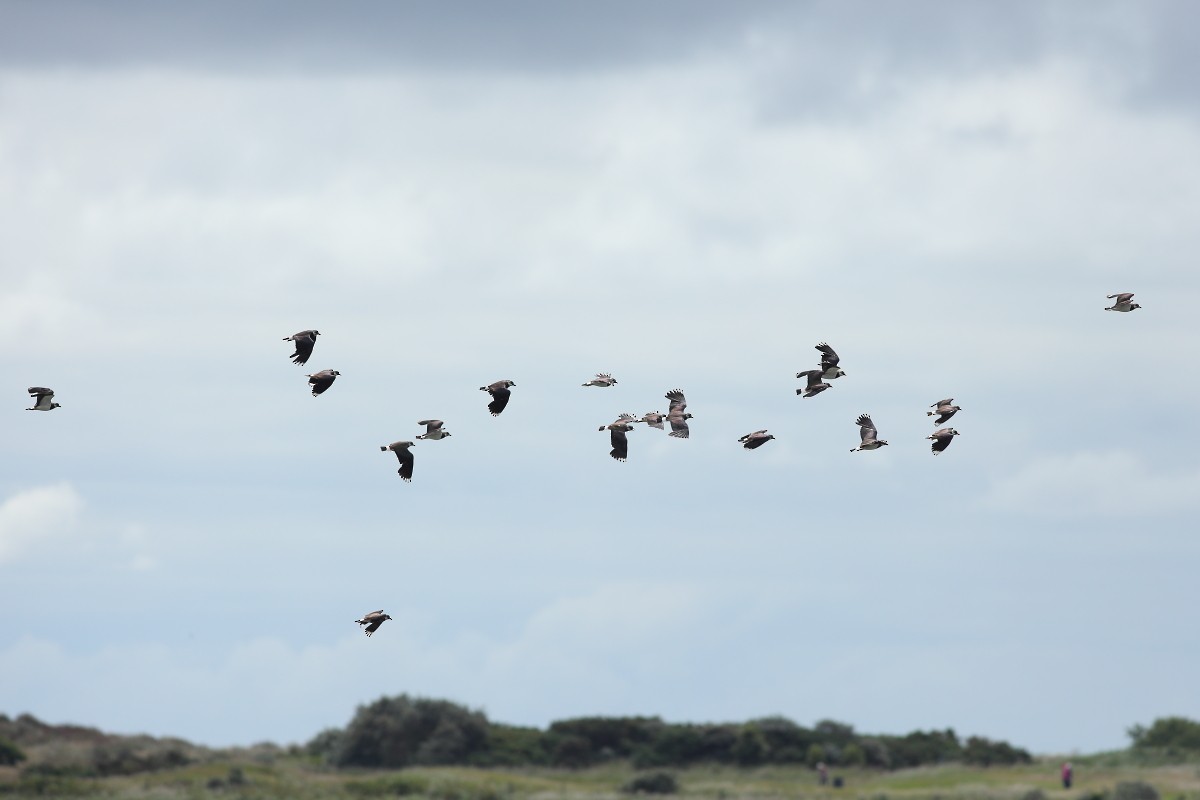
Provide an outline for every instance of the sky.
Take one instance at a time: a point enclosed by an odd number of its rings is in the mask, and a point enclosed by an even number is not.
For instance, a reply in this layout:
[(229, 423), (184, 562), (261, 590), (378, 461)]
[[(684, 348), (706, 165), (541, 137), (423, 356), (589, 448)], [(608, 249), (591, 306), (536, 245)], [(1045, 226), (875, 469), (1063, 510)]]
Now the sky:
[[(1200, 206), (1199, 6), (1186, 2), (740, 2), (157, 3), (0, 3), (0, 352), (5, 374), (0, 482), (0, 712), (222, 745), (301, 742), (350, 720), (357, 705), (400, 693), (453, 700), (505, 723), (535, 725), (582, 715), (657, 715), (671, 722), (736, 722), (779, 713), (807, 726), (829, 717), (874, 734), (951, 727), (1049, 754), (1124, 748), (1127, 727), (1169, 715), (1197, 716), (1200, 466), (1196, 461)], [(622, 412), (663, 411), (677, 387), (694, 415), (687, 441), (638, 425), (625, 464), (611, 460), (604, 426)], [(847, 375), (812, 399), (794, 394), (823, 340), (836, 347)], [(412, 484), (379, 445), (414, 437), (425, 417), (445, 420), (450, 439), (417, 442)], [(931, 455), (929, 404), (951, 396), (960, 407), (951, 448)], [(289, 335), (312, 327), (322, 332), (307, 368), (291, 364)], [(515, 380), (510, 406), (493, 419), (480, 385)], [(890, 446), (852, 454), (864, 411)], [(30, 414), (26, 386), (51, 386), (61, 409)], [(379, 607), (394, 618), (367, 639), (353, 620)], [(304, 375), (329, 367), (342, 375), (315, 399)], [(1106, 295), (1129, 290), (1143, 309), (1110, 314)], [(747, 452), (736, 439), (764, 427), (778, 438)], [(581, 387), (596, 372), (612, 372), (615, 388)]]

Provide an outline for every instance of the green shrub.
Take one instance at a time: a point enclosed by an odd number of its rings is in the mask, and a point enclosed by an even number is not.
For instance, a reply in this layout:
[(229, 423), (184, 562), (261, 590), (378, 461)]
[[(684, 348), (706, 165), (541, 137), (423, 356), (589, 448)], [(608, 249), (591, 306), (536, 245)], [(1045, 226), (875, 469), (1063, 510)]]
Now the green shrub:
[(666, 772), (657, 772), (638, 776), (622, 787), (621, 791), (630, 794), (640, 793), (657, 794), (675, 794), (678, 790), (678, 784), (674, 776)]
[(1148, 729), (1137, 724), (1128, 730), (1134, 748), (1139, 750), (1160, 749), (1170, 751), (1200, 751), (1200, 723), (1184, 717), (1176, 716), (1156, 719)]
[(14, 766), (27, 759), (23, 751), (14, 743), (6, 739), (0, 738), (0, 766)]

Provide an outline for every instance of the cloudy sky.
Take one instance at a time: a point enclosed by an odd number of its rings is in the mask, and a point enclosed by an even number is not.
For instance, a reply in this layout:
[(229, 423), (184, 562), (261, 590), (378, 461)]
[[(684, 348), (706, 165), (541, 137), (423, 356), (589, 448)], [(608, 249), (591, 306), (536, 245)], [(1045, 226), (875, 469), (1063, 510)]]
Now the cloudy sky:
[[(1126, 727), (1172, 713), (1197, 717), (1200, 468), (1194, 450), (1200, 284), (1200, 98), (1194, 41), (1200, 10), (1189, 2), (468, 2), (429, 4), (0, 2), (0, 350), (6, 378), (0, 489), (0, 712), (225, 744), (301, 741), (349, 719), (357, 704), (400, 692), (456, 700), (504, 722), (537, 725), (576, 715), (656, 714), (672, 721), (735, 721), (781, 713), (805, 725), (829, 717), (881, 734), (948, 726), (1052, 753), (1124, 747)], [(611, 460), (602, 426), (622, 412), (660, 411), (678, 386), (695, 416), (687, 442), (639, 425), (626, 464)], [(382, 444), (415, 436), (424, 417), (444, 418), (453, 438), (417, 444), (414, 482), (403, 484)], [(815, 398), (797, 398), (795, 373), (816, 366), (818, 341), (834, 344), (849, 375)], [(953, 447), (933, 458), (927, 406), (945, 396), (961, 405)], [(323, 332), (307, 369), (291, 364), (286, 336), (309, 327)], [(860, 412), (870, 412), (890, 447), (852, 455)], [(492, 419), (479, 386), (506, 377), (517, 384), (504, 415)], [(31, 385), (53, 386), (62, 409), (26, 413)], [(343, 374), (323, 397), (311, 397), (304, 374), (329, 367)], [(352, 620), (380, 607), (395, 618), (368, 640)], [(1143, 310), (1108, 314), (1106, 294), (1134, 290)], [(744, 452), (736, 438), (765, 427), (778, 439)], [(581, 388), (599, 370), (619, 378), (613, 389)]]

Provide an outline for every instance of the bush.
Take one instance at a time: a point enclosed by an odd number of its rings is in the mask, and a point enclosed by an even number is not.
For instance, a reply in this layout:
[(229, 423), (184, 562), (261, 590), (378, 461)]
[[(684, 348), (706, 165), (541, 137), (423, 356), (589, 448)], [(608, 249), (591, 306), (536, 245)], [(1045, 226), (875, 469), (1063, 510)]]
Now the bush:
[(23, 751), (15, 744), (5, 739), (0, 738), (0, 766), (15, 766), (27, 758)]
[(657, 772), (638, 776), (622, 787), (621, 791), (630, 794), (638, 793), (661, 794), (675, 794), (678, 790), (678, 783), (672, 774), (664, 772)]
[(1040, 789), (1032, 789), (1023, 794), (1021, 800), (1047, 800), (1045, 793)]
[(484, 715), (446, 701), (401, 697), (383, 698), (367, 706), (360, 706), (338, 742), (334, 763), (339, 766), (402, 767), (414, 764), (438, 764), (463, 763), (484, 750), (487, 742), (488, 723)]
[(1020, 763), (1032, 763), (1032, 757), (1027, 751), (1014, 747), (1006, 742), (989, 740), (983, 737), (970, 737), (963, 752), (963, 759), (966, 763), (984, 766), (999, 765), (1010, 765)]
[(1158, 749), (1170, 751), (1200, 751), (1200, 723), (1186, 718), (1176, 716), (1156, 719), (1148, 730), (1138, 724), (1127, 730), (1134, 748), (1139, 750)]
[(738, 765), (743, 767), (761, 764), (766, 759), (767, 751), (766, 741), (760, 732), (754, 726), (745, 726), (739, 732), (730, 753)]
[(843, 748), (839, 758), (839, 765), (846, 766), (860, 766), (864, 764), (866, 760), (865, 754), (862, 748), (856, 743), (850, 743)]
[(1156, 789), (1149, 784), (1141, 781), (1118, 782), (1112, 796), (1112, 800), (1159, 800), (1160, 796)]

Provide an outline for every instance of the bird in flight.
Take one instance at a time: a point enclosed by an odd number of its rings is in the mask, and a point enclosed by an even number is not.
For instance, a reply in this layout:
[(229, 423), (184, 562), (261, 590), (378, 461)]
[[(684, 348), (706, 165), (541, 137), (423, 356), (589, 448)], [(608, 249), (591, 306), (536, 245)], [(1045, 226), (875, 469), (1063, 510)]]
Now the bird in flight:
[(1114, 305), (1107, 307), (1104, 309), (1122, 312), (1129, 312), (1135, 309), (1141, 308), (1140, 304), (1132, 303), (1133, 293), (1127, 292), (1108, 295), (1107, 298), (1114, 300)]
[(315, 330), (305, 330), (294, 334), (289, 337), (284, 337), (283, 341), (293, 341), (295, 346), (295, 351), (290, 357), (295, 364), (302, 365), (306, 364), (313, 351), (319, 331)]
[(961, 408), (953, 404), (953, 398), (948, 398), (938, 401), (930, 406), (935, 411), (927, 412), (927, 416), (937, 416), (933, 423), (939, 425), (947, 421), (957, 413)]
[(623, 413), (613, 422), (607, 425), (602, 425), (597, 429), (601, 431), (609, 430), (611, 447), (610, 456), (614, 459), (622, 462), (626, 461), (628, 454), (628, 443), (626, 434), (634, 429), (632, 423), (638, 420), (631, 414)]
[(52, 402), (55, 394), (53, 390), (45, 387), (29, 387), (27, 391), (34, 401), (34, 405), (26, 410), (43, 411), (49, 411), (62, 406), (56, 402)]
[(488, 409), (492, 416), (499, 416), (508, 404), (511, 392), (509, 387), (516, 386), (515, 382), (508, 380), (500, 380), (486, 386), (480, 387), (480, 391), (486, 391), (491, 395), (492, 399), (488, 406)]
[(694, 416), (690, 413), (684, 413), (687, 406), (686, 398), (681, 390), (676, 389), (667, 392), (665, 396), (669, 401), (670, 405), (666, 418), (671, 427), (670, 437), (679, 438), (689, 438), (690, 430), (687, 421)]
[(450, 432), (444, 429), (444, 421), (433, 419), (419, 420), (417, 424), (426, 426), (426, 432), (415, 437), (419, 439), (439, 440), (451, 436)]
[(394, 452), (400, 463), (398, 473), (405, 482), (411, 482), (413, 474), (414, 462), (414, 456), (410, 449), (415, 443), (411, 441), (399, 441), (380, 447), (381, 452), (390, 450)]
[(888, 442), (877, 438), (877, 430), (871, 418), (868, 414), (861, 414), (856, 420), (856, 424), (860, 426), (860, 437), (861, 441), (858, 447), (852, 448), (851, 452), (862, 450), (873, 450), (883, 446), (888, 445)]
[(795, 390), (797, 395), (802, 395), (806, 398), (814, 396), (827, 389), (831, 388), (831, 384), (823, 382), (823, 372), (820, 368), (801, 372), (796, 374), (796, 378), (806, 378), (806, 386)]
[(768, 434), (767, 430), (763, 429), (740, 437), (738, 441), (741, 442), (745, 449), (755, 449), (761, 446), (776, 436)]
[(306, 375), (309, 383), (312, 387), (312, 395), (315, 397), (325, 392), (333, 383), (340, 374), (340, 372), (330, 369), (326, 369), (310, 375)]
[(824, 342), (816, 344), (815, 348), (822, 353), (820, 365), (821, 377), (825, 379), (835, 379), (846, 375), (847, 373), (839, 367), (840, 358), (830, 345)]
[(582, 386), (610, 387), (617, 385), (617, 380), (607, 373), (597, 373), (594, 378), (582, 384)]
[(934, 455), (937, 455), (945, 450), (950, 444), (954, 436), (959, 435), (959, 432), (953, 428), (941, 428), (926, 438), (932, 441), (931, 449)]
[(362, 615), (364, 616), (360, 619), (354, 621), (365, 627), (364, 634), (369, 637), (381, 626), (383, 622), (392, 619), (389, 615), (385, 614), (382, 609)]

